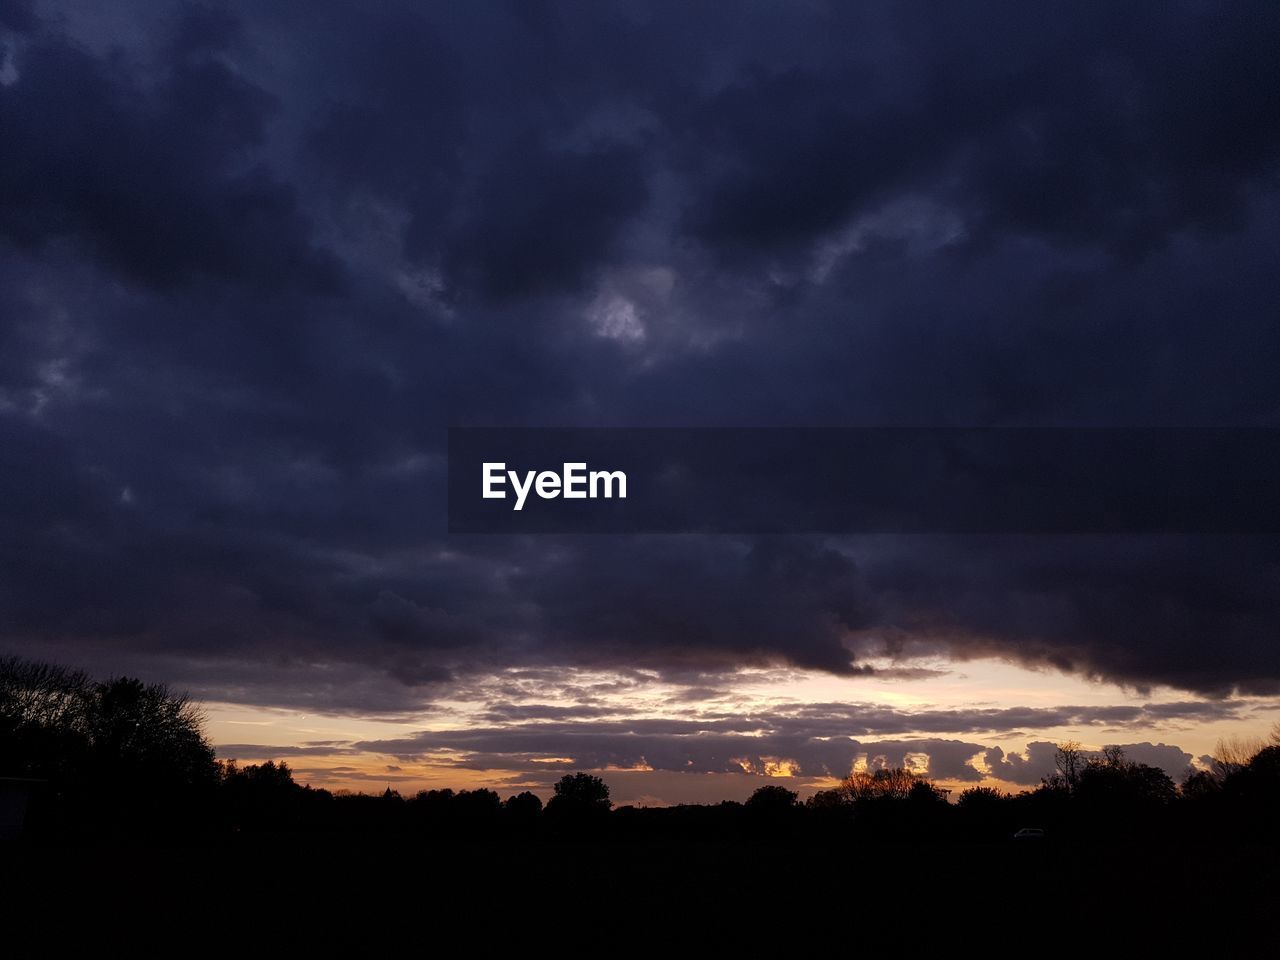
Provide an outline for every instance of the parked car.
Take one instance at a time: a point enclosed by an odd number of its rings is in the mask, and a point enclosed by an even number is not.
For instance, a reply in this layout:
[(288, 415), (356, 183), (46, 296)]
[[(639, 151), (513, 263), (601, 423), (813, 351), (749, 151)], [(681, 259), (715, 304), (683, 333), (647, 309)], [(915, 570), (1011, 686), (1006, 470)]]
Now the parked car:
[(1025, 827), (1020, 829), (1013, 834), (1013, 839), (1017, 840), (1040, 839), (1044, 839), (1045, 835), (1045, 831), (1040, 828)]

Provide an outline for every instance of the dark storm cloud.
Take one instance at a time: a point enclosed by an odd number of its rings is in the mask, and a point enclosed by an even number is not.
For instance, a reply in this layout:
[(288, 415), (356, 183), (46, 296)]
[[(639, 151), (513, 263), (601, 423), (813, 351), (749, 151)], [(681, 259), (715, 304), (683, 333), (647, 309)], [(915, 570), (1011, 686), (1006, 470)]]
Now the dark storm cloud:
[[(844, 632), (868, 622), (858, 595), (858, 572), (851, 558), (813, 543), (767, 539), (734, 547), (693, 537), (674, 544), (664, 537), (619, 548), (585, 546), (522, 572), (516, 590), (536, 602), (547, 625), (548, 640), (569, 642), (578, 637), (591, 637), (598, 650), (664, 649), (664, 658), (671, 664), (703, 658), (769, 661), (778, 637), (787, 636), (791, 659), (799, 665), (848, 672), (851, 659), (839, 640)], [(613, 575), (619, 563), (631, 572), (625, 579)]]
[(942, 9), (897, 4), (877, 31), (855, 7), (832, 13), (832, 42), (860, 32), (901, 44), (898, 64), (885, 63), (866, 45), (841, 62), (818, 42), (818, 65), (797, 63), (786, 69), (747, 71), (699, 106), (692, 162), (705, 177), (688, 221), (694, 234), (717, 249), (744, 245), (768, 251), (830, 231), (894, 191), (917, 189), (938, 193), (966, 208), (971, 242), (988, 242), (1013, 231), (1138, 254), (1186, 225), (1219, 229), (1238, 219), (1250, 182), (1273, 180), (1280, 101), (1269, 38), (1276, 25), (1274, 8), (1262, 2), (1236, 7), (1227, 15), (1209, 6), (1184, 5), (1176, 12), (1138, 5), (1086, 11), (1060, 5), (1045, 9), (1009, 2)]
[(443, 429), (450, 424), (1278, 424), (1276, 243), (1280, 78), (1269, 49), (1280, 11), (1273, 3), (960, 8), (678, 4), (502, 5), (343, 4), (83, 5), (0, 3), (0, 432), (3, 442), (0, 632), (17, 650), (179, 680), (208, 698), (394, 714), (509, 666), (646, 669), (705, 688), (734, 665), (788, 663), (849, 674), (867, 673), (869, 654), (996, 655), (1141, 685), (1161, 682), (1201, 692), (1279, 689), (1277, 544), (1260, 538), (1038, 539), (449, 538), (443, 535)]
[(615, 146), (580, 151), (550, 153), (541, 142), (514, 143), (509, 154), (496, 157), (494, 169), (482, 175), (476, 186), (477, 202), (458, 225), (438, 238), (429, 226), (411, 228), (407, 241), (410, 255), (421, 255), (438, 244), (439, 257), (452, 284), (503, 299), (544, 291), (578, 287), (590, 274), (591, 269), (613, 252), (612, 246), (621, 224), (645, 205), (644, 169), (638, 152)]
[(34, 0), (0, 0), (0, 25), (15, 31), (24, 32), (31, 29), (35, 25), (36, 19), (34, 9), (35, 5)]
[(229, 16), (192, 11), (161, 50), (159, 64), (145, 78), (121, 56), (98, 58), (60, 36), (38, 36), (16, 48), (17, 81), (0, 91), (0, 136), (8, 146), (0, 180), (5, 202), (0, 213), (0, 233), (20, 249), (40, 249), (56, 239), (68, 238), (126, 279), (165, 288), (203, 276), (243, 282), (265, 291), (293, 281), (318, 289), (332, 289), (338, 281), (338, 263), (310, 245), (308, 221), (298, 208), (294, 189), (252, 159), (252, 151), (261, 145), (274, 98), (240, 77), (217, 57), (239, 35), (240, 23)]
[(1274, 588), (1280, 553), (1273, 537), (1145, 538), (1053, 537), (1049, 538), (983, 538), (949, 541), (923, 539), (885, 559), (869, 589), (889, 612), (880, 622), (891, 645), (894, 634), (917, 641), (932, 637), (971, 655), (1008, 653), (1064, 669), (1141, 685), (1154, 681), (1220, 695), (1233, 688), (1275, 693), (1277, 664), (1268, 652), (1280, 618), (1280, 596)]

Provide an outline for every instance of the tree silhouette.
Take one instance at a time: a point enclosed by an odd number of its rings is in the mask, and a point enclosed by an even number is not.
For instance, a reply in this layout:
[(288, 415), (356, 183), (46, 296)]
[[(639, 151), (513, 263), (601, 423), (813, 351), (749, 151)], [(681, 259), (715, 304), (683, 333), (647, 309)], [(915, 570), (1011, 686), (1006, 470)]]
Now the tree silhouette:
[(463, 790), (455, 796), (454, 806), (459, 818), (467, 822), (469, 826), (474, 826), (493, 823), (502, 811), (502, 803), (498, 794), (492, 790), (483, 788), (474, 790)]
[(967, 788), (952, 806), (928, 777), (900, 767), (855, 771), (834, 788), (819, 791), (801, 806), (794, 791), (779, 783), (761, 785), (747, 801), (660, 809), (626, 807), (613, 813), (609, 787), (600, 777), (582, 771), (562, 776), (544, 813), (539, 797), (527, 790), (502, 801), (492, 789), (425, 790), (407, 799), (389, 786), (381, 795), (319, 790), (297, 784), (287, 763), (273, 760), (246, 766), (215, 760), (195, 704), (163, 687), (124, 677), (98, 682), (78, 670), (13, 658), (0, 658), (0, 778), (10, 778), (1, 802), (22, 802), (27, 832), (37, 836), (167, 838), (176, 830), (276, 833), (418, 835), (433, 841), (494, 836), (542, 844), (566, 837), (696, 837), (740, 840), (772, 833), (795, 840), (808, 836), (928, 838), (1004, 842), (1016, 826), (1043, 826), (1048, 834), (1082, 843), (1111, 842), (1112, 838), (1195, 836), (1275, 838), (1280, 800), (1280, 743), (1237, 737), (1222, 740), (1211, 768), (1190, 774), (1179, 789), (1162, 769), (1130, 760), (1117, 745), (1088, 753), (1076, 742), (1058, 746), (1054, 771), (1037, 790), (1009, 796), (982, 786)]
[(745, 805), (747, 809), (754, 812), (772, 815), (789, 812), (796, 808), (798, 793), (779, 785), (765, 785), (756, 789), (747, 800)]
[(1079, 771), (1076, 778), (1076, 793), (1082, 802), (1106, 807), (1111, 813), (1132, 812), (1173, 802), (1177, 796), (1177, 789), (1171, 778), (1161, 769), (1128, 760), (1119, 746), (1106, 746), (1101, 757), (1090, 758)]
[(807, 809), (818, 811), (839, 811), (847, 806), (847, 799), (839, 788), (835, 788), (820, 790), (811, 795), (805, 803)]
[(504, 802), (504, 812), (508, 817), (521, 822), (534, 821), (542, 811), (543, 807), (542, 800), (535, 794), (525, 791), (511, 796)]
[(875, 769), (874, 771), (863, 770), (853, 772), (841, 783), (840, 790), (848, 801), (856, 804), (872, 800), (905, 800), (917, 782), (922, 779), (919, 775), (901, 767)]
[(1206, 799), (1219, 791), (1221, 784), (1213, 772), (1206, 770), (1200, 770), (1189, 773), (1181, 785), (1181, 794), (1187, 798), (1199, 800)]
[(96, 683), (81, 671), (9, 657), (0, 660), (0, 776), (26, 776), (48, 782), (48, 797), (57, 811), (48, 811), (50, 818), (93, 830), (159, 830), (199, 822), (214, 796), (220, 775), (213, 750), (203, 733), (201, 712), (185, 696), (172, 694), (166, 687), (124, 677)]
[(998, 806), (1004, 799), (1004, 795), (994, 788), (979, 786), (964, 789), (960, 794), (957, 801), (958, 808), (962, 810), (988, 810)]
[(85, 673), (54, 665), (8, 657), (0, 659), (0, 775), (60, 779), (74, 776), (82, 767), (89, 748), (87, 729), (93, 683)]
[(946, 803), (946, 794), (926, 778), (917, 776), (908, 791), (907, 800), (916, 805), (924, 805), (940, 803)]
[(554, 800), (586, 806), (608, 809), (612, 806), (609, 787), (601, 778), (585, 773), (580, 772), (563, 776), (554, 786)]
[(1258, 750), (1244, 766), (1232, 772), (1222, 784), (1222, 797), (1258, 829), (1273, 836), (1280, 834), (1280, 826), (1275, 817), (1275, 810), (1280, 807), (1280, 745), (1269, 745)]
[(184, 696), (170, 694), (163, 685), (147, 685), (136, 679), (119, 678), (96, 686), (87, 719), (87, 733), (93, 752), (105, 765), (115, 779), (139, 779), (155, 788), (163, 786), (204, 786), (215, 782), (217, 773), (213, 750), (202, 732), (202, 717), (198, 709)]
[(1265, 745), (1261, 738), (1233, 735), (1218, 740), (1212, 755), (1212, 772), (1219, 781), (1223, 781), (1233, 774), (1247, 768), (1253, 757), (1259, 753)]
[(1073, 794), (1079, 784), (1080, 776), (1086, 765), (1087, 761), (1084, 750), (1078, 742), (1068, 741), (1057, 745), (1054, 761), (1056, 773), (1044, 779), (1044, 785), (1051, 789), (1059, 789)]
[(578, 823), (599, 822), (612, 808), (609, 788), (601, 778), (582, 772), (564, 775), (554, 786), (554, 794), (547, 806), (546, 813), (555, 820), (564, 823)]

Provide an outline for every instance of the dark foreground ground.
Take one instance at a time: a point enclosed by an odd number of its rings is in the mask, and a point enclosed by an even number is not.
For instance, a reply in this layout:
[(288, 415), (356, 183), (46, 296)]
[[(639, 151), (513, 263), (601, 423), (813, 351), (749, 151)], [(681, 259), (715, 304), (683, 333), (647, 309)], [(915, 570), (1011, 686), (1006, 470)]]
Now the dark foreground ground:
[(2, 849), (4, 952), (10, 956), (176, 955), (209, 953), (368, 955), (406, 946), (412, 953), (461, 952), (681, 953), (747, 949), (747, 955), (806, 953), (825, 943), (845, 943), (847, 953), (872, 939), (894, 939), (906, 954), (957, 949), (1019, 954), (1063, 949), (1109, 956), (1203, 946), (1217, 956), (1274, 956), (1280, 901), (1280, 853), (1274, 844), (1178, 848), (1146, 844), (1025, 842), (848, 844), (775, 839), (752, 843), (544, 838), (467, 842), (256, 835), (177, 847), (10, 845)]

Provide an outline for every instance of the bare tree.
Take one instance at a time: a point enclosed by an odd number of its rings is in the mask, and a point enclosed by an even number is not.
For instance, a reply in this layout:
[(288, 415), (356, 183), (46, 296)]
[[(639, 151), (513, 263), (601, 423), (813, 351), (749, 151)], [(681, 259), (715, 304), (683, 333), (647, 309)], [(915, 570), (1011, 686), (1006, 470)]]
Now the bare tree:
[(875, 771), (856, 771), (846, 778), (838, 789), (847, 801), (852, 802), (875, 798), (906, 799), (917, 782), (921, 782), (926, 779), (902, 767), (876, 769)]
[(13, 729), (29, 726), (41, 726), (83, 729), (85, 709), (84, 704), (93, 684), (85, 673), (57, 665), (4, 656), (0, 661), (0, 724)]
[(1081, 775), (1086, 765), (1085, 751), (1077, 741), (1068, 741), (1058, 745), (1055, 754), (1055, 765), (1057, 776), (1069, 791), (1073, 791), (1078, 787)]
[(1123, 769), (1126, 765), (1125, 756), (1122, 748), (1118, 745), (1105, 745), (1102, 751), (1103, 755), (1102, 762), (1104, 766), (1114, 769)]
[(1219, 781), (1248, 766), (1249, 762), (1264, 748), (1265, 744), (1260, 737), (1242, 737), (1238, 735), (1232, 735), (1219, 740), (1212, 755), (1212, 772)]
[(170, 790), (213, 786), (218, 774), (213, 748), (205, 737), (201, 709), (184, 695), (171, 693), (165, 686), (122, 677), (96, 683), (85, 674), (55, 665), (9, 657), (0, 659), (0, 774), (54, 779), (64, 789), (82, 789), (122, 803), (130, 797), (156, 797)]

